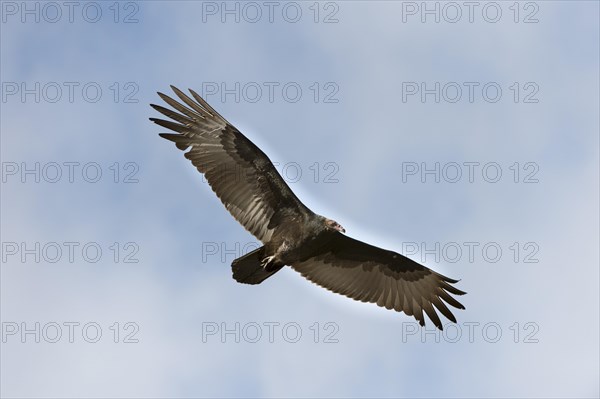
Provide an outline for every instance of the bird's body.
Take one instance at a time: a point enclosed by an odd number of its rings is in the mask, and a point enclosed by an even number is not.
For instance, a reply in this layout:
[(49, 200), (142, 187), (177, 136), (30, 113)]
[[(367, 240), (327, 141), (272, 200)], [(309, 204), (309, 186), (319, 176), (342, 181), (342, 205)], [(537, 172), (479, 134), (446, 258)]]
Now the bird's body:
[(314, 213), (297, 198), (262, 151), (220, 115), (197, 94), (190, 89), (193, 99), (174, 87), (171, 88), (185, 105), (159, 92), (160, 97), (179, 113), (157, 105), (151, 106), (174, 121), (151, 118), (154, 122), (175, 132), (160, 135), (176, 144), (180, 150), (188, 150), (185, 155), (207, 179), (213, 190), (234, 218), (265, 245), (237, 259), (232, 264), (233, 276), (236, 281), (249, 284), (259, 284), (288, 264), (309, 280), (330, 290), (364, 302), (372, 302), (384, 307), (412, 315), (424, 326), (423, 310), (440, 330), (442, 325), (434, 307), (452, 321), (457, 321), (442, 300), (457, 308), (465, 308), (449, 294), (461, 295), (465, 293), (450, 285), (457, 282), (439, 274), (395, 252), (382, 249), (345, 236), (345, 231), (337, 222)]
[(308, 214), (301, 218), (290, 218), (289, 222), (283, 224), (275, 230), (273, 236), (269, 242), (265, 243), (266, 252), (274, 255), (279, 263), (286, 265), (290, 265), (303, 260), (307, 255), (317, 250), (330, 239), (332, 232), (325, 227), (320, 216), (313, 214)]

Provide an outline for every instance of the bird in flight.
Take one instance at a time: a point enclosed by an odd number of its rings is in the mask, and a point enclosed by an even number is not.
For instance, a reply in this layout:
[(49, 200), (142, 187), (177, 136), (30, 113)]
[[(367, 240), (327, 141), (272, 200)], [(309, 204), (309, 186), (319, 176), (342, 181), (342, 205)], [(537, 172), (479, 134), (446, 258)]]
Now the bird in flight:
[(414, 316), (421, 326), (425, 325), (423, 311), (440, 330), (444, 328), (436, 310), (456, 324), (456, 319), (445, 303), (459, 309), (465, 307), (449, 294), (462, 295), (466, 293), (452, 286), (458, 282), (440, 274), (398, 253), (373, 246), (347, 236), (342, 226), (335, 221), (314, 213), (299, 200), (276, 170), (269, 158), (241, 132), (228, 122), (194, 91), (189, 89), (191, 97), (171, 85), (179, 101), (159, 92), (158, 94), (173, 110), (154, 104), (150, 106), (171, 120), (149, 118), (155, 123), (173, 132), (159, 135), (173, 142), (193, 164), (205, 177), (212, 189), (235, 219), (264, 245), (232, 262), (233, 279), (241, 283), (257, 285), (287, 265), (309, 280), (329, 290), (359, 301), (375, 303), (379, 306)]

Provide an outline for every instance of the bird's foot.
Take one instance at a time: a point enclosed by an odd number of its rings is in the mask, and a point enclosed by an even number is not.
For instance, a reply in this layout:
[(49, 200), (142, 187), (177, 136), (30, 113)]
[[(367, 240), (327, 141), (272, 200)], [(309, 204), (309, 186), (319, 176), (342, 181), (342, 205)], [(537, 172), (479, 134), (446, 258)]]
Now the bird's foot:
[(275, 256), (270, 256), (265, 258), (261, 261), (261, 263), (262, 267), (269, 272), (272, 267), (274, 263)]

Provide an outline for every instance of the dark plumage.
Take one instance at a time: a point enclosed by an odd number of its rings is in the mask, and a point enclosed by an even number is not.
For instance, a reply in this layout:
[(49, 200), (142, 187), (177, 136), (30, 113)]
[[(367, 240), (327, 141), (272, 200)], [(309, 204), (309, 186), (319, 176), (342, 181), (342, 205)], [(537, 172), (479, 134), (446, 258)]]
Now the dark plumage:
[(442, 323), (437, 314), (436, 309), (452, 322), (457, 321), (445, 303), (460, 309), (465, 308), (449, 294), (461, 295), (465, 293), (452, 286), (456, 281), (435, 272), (397, 253), (372, 246), (346, 236), (343, 228), (336, 222), (314, 213), (297, 198), (262, 151), (219, 114), (194, 91), (190, 90), (193, 99), (176, 88), (171, 86), (181, 103), (162, 93), (157, 94), (177, 112), (152, 103), (152, 107), (172, 120), (149, 118), (154, 122), (174, 132), (159, 134), (164, 138), (174, 142), (179, 149), (185, 151), (185, 156), (206, 178), (213, 190), (236, 220), (265, 245), (260, 248), (232, 262), (233, 278), (240, 283), (259, 284), (287, 264), (311, 281), (327, 289), (364, 302), (369, 302), (414, 316), (421, 325), (425, 324), (423, 310), (438, 328), (442, 329)]

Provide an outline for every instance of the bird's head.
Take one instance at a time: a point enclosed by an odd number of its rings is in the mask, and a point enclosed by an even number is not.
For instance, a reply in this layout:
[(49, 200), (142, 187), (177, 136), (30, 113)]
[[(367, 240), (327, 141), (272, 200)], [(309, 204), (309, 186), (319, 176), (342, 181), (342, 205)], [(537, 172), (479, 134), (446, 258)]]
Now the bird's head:
[(324, 218), (326, 228), (333, 231), (338, 231), (344, 233), (345, 233), (345, 229), (338, 223), (336, 221), (326, 218)]

